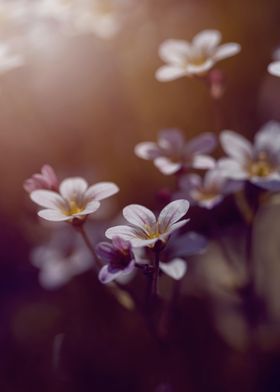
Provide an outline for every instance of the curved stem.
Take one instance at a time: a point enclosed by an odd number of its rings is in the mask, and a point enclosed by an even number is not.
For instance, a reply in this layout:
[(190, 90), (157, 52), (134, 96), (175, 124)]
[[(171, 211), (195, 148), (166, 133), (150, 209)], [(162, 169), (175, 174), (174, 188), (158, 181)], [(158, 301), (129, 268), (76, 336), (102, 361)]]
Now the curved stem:
[(152, 298), (156, 297), (158, 294), (158, 286), (159, 268), (160, 256), (160, 252), (159, 250), (155, 250), (154, 255), (155, 255), (154, 260), (154, 269), (152, 279), (152, 285), (151, 290)]

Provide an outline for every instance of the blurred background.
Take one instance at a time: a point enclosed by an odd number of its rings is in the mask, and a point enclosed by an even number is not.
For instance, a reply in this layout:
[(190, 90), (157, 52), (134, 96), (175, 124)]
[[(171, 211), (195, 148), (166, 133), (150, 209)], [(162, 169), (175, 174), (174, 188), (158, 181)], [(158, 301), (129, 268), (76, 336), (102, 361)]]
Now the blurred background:
[[(280, 212), (278, 201), (262, 210), (256, 220), (254, 249), (257, 287), (267, 310), (256, 336), (257, 343), (251, 348), (250, 331), (234, 289), (242, 283), (243, 275), (241, 251), (244, 240), (242, 220), (232, 200), (228, 200), (213, 212), (192, 211), (190, 228), (210, 238), (208, 253), (189, 261), (189, 271), (182, 283), (183, 294), (177, 306), (177, 320), (169, 345), (160, 348), (151, 338), (142, 319), (135, 310), (122, 306), (111, 292), (98, 283), (92, 269), (78, 276), (59, 289), (48, 291), (40, 286), (37, 269), (30, 262), (31, 250), (49, 238), (53, 225), (45, 225), (37, 219), (36, 208), (22, 188), (23, 181), (41, 168), (44, 163), (50, 163), (56, 170), (60, 178), (77, 175), (84, 176), (89, 182), (114, 181), (120, 186), (120, 192), (114, 199), (107, 212), (109, 220), (115, 218), (126, 204), (139, 203), (155, 208), (158, 188), (173, 186), (173, 179), (161, 175), (151, 163), (138, 159), (133, 152), (134, 146), (140, 141), (155, 140), (160, 129), (172, 127), (182, 128), (187, 139), (206, 131), (218, 133), (221, 129), (234, 129), (250, 139), (263, 123), (272, 119), (280, 121), (280, 79), (269, 75), (266, 69), (280, 43), (280, 4), (278, 0), (231, 1), (219, 0), (127, 0), (125, 5), (115, 6), (120, 21), (117, 31), (109, 37), (95, 32), (74, 33), (63, 30), (50, 19), (41, 24), (37, 14), (28, 14), (19, 29), (17, 22), (18, 15), (10, 20), (0, 9), (0, 28), (3, 42), (9, 41), (24, 58), (24, 65), (0, 74), (0, 172), (1, 182), (0, 205), (0, 279), (1, 323), (0, 390), (4, 392), (29, 391), (120, 391), (125, 392), (246, 391), (280, 391), (280, 310), (279, 291), (280, 273), (279, 224)], [(227, 89), (219, 103), (222, 116), (221, 124), (217, 127), (210, 96), (205, 85), (197, 80), (185, 78), (168, 83), (157, 82), (153, 74), (162, 63), (158, 56), (158, 47), (165, 38), (190, 39), (202, 29), (219, 29), (225, 42), (239, 42), (242, 47), (241, 53), (220, 63), (218, 67), (226, 73)], [(236, 262), (234, 268), (225, 262), (222, 251), (215, 241), (217, 235), (230, 245)], [(39, 1), (24, 1), (24, 12)], [(213, 220), (219, 232), (210, 233)], [(17, 8), (21, 2), (9, 1)]]

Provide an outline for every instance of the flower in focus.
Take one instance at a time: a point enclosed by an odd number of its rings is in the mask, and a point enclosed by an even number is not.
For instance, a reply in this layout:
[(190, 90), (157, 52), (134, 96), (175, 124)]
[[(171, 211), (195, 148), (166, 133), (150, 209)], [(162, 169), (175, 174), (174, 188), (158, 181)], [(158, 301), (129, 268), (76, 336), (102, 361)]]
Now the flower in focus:
[(5, 43), (1, 42), (3, 43), (0, 43), (0, 74), (4, 73), (8, 71), (21, 66), (24, 65), (24, 59), (22, 55), (13, 52), (9, 44)]
[(214, 167), (215, 163), (214, 159), (208, 155), (204, 155), (210, 152), (216, 147), (216, 139), (214, 134), (206, 133), (194, 138), (186, 143), (181, 131), (177, 129), (168, 129), (160, 131), (157, 143), (153, 142), (143, 142), (136, 145), (135, 150), (135, 154), (139, 157), (146, 160), (153, 160), (155, 166), (165, 175), (170, 175), (175, 173), (182, 169), (190, 167), (200, 169), (208, 169)]
[(130, 241), (133, 247), (140, 247), (145, 246), (154, 247), (158, 241), (166, 243), (170, 235), (173, 231), (178, 229), (187, 223), (189, 219), (180, 220), (187, 212), (189, 208), (189, 202), (186, 200), (177, 200), (170, 203), (166, 206), (163, 209), (160, 213), (158, 219), (157, 219), (152, 211), (141, 205), (133, 204), (128, 206), (123, 209), (123, 216), (130, 224), (130, 226), (126, 225), (121, 225), (110, 228), (105, 232), (106, 237), (110, 239), (117, 236), (125, 240)]
[(50, 221), (71, 221), (75, 218), (83, 220), (90, 214), (96, 211), (100, 206), (100, 201), (113, 195), (119, 191), (119, 188), (114, 183), (108, 182), (101, 182), (89, 187), (86, 181), (83, 178), (77, 177), (65, 179), (59, 186), (59, 191), (57, 192), (46, 190), (36, 190), (30, 193), (31, 200), (45, 209), (39, 211), (38, 214), (40, 217)]
[(238, 133), (231, 131), (223, 131), (220, 138), (223, 149), (228, 154), (229, 158), (223, 158), (218, 161), (218, 166), (225, 177), (238, 180), (248, 180), (253, 183), (268, 190), (280, 190), (280, 124), (276, 122), (268, 122), (255, 136), (254, 145)]
[(59, 190), (58, 189), (59, 183), (58, 179), (54, 170), (51, 166), (46, 164), (42, 167), (41, 172), (42, 173), (37, 173), (35, 174), (30, 178), (25, 181), (23, 186), (26, 191), (26, 192), (30, 193), (33, 191), (41, 189), (45, 189), (55, 191)]
[(204, 178), (196, 174), (191, 174), (183, 176), (180, 180), (180, 187), (181, 191), (178, 196), (180, 197), (183, 195), (187, 197), (192, 203), (205, 208), (210, 209), (214, 207), (222, 201), (226, 195), (240, 190), (243, 185), (242, 182), (235, 180), (230, 180), (224, 177), (219, 169), (213, 169), (206, 172)]
[(280, 61), (275, 61), (269, 64), (267, 69), (268, 71), (271, 75), (280, 77)]
[(164, 41), (159, 48), (159, 55), (163, 61), (167, 63), (156, 71), (156, 79), (159, 81), (170, 81), (185, 76), (191, 77), (196, 75), (199, 76), (203, 76), (219, 61), (232, 56), (240, 52), (241, 46), (237, 43), (230, 43), (219, 45), (221, 40), (221, 33), (216, 30), (203, 30), (194, 37), (191, 43), (184, 40), (169, 39)]
[(130, 242), (123, 239), (119, 237), (112, 237), (112, 243), (104, 242), (99, 243), (96, 247), (96, 254), (102, 261), (106, 263), (99, 272), (99, 280), (103, 283), (108, 283), (119, 277), (123, 275), (127, 275), (131, 274), (134, 269), (135, 261), (134, 255), (132, 251), (132, 247)]
[(40, 269), (39, 276), (39, 281), (42, 286), (47, 289), (55, 289), (64, 285), (77, 275), (81, 274), (90, 269), (91, 269), (94, 263), (91, 253), (82, 245), (77, 237), (73, 237), (73, 232), (71, 236), (63, 230), (62, 232), (55, 233), (50, 242), (46, 245), (40, 246), (34, 249), (31, 255), (31, 260), (33, 265)]

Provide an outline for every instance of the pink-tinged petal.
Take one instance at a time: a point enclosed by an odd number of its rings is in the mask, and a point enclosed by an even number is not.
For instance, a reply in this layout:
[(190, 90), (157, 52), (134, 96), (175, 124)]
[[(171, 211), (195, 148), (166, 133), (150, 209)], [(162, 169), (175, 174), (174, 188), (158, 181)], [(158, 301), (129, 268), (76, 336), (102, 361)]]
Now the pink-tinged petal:
[(249, 178), (249, 174), (248, 173), (244, 168), (241, 163), (233, 159), (229, 158), (220, 158), (217, 163), (217, 167), (221, 172), (221, 174), (227, 178), (229, 178), (237, 180), (245, 180)]
[(174, 65), (179, 65), (185, 62), (186, 58), (187, 59), (190, 52), (190, 46), (188, 42), (183, 40), (179, 40), (170, 39), (166, 40), (160, 45), (159, 50), (159, 55), (162, 60), (167, 63), (170, 63)]
[(221, 192), (223, 191), (223, 187), (227, 180), (226, 179), (223, 175), (220, 169), (213, 169), (207, 171), (204, 178), (204, 187), (209, 190), (214, 189)]
[(196, 155), (193, 157), (192, 166), (193, 168), (198, 169), (212, 169), (216, 166), (216, 162), (215, 159), (210, 156), (199, 154), (201, 155)]
[(87, 183), (83, 178), (79, 177), (74, 177), (72, 178), (68, 178), (62, 181), (60, 185), (59, 190), (61, 194), (64, 198), (68, 200), (75, 199), (79, 199), (86, 191), (88, 187)]
[(235, 159), (243, 164), (245, 164), (252, 158), (253, 154), (252, 144), (246, 139), (241, 135), (233, 131), (226, 130), (221, 133), (220, 138), (221, 144), (224, 150), (230, 157)]
[(141, 228), (145, 232), (151, 228), (153, 229), (155, 226), (156, 222), (156, 218), (152, 211), (142, 205), (132, 204), (128, 206), (126, 206), (123, 210), (123, 215), (126, 220), (133, 225)]
[(220, 32), (216, 30), (206, 29), (196, 34), (192, 41), (193, 46), (199, 48), (208, 53), (220, 43), (221, 39), (221, 34)]
[(164, 233), (170, 230), (168, 229), (186, 214), (189, 208), (190, 204), (187, 200), (182, 199), (180, 200), (176, 200), (170, 203), (166, 206), (163, 209), (160, 214), (158, 218), (159, 229), (160, 233)]
[(182, 227), (190, 221), (190, 219), (185, 219), (180, 221), (176, 223), (175, 223), (170, 226), (169, 227), (167, 230), (167, 234), (170, 234), (176, 230), (177, 230)]
[(270, 121), (263, 126), (256, 135), (255, 138), (255, 147), (258, 152), (265, 152), (269, 154), (270, 152), (273, 154), (277, 153), (280, 154), (280, 123), (274, 121)]
[(186, 68), (186, 72), (190, 75), (203, 75), (209, 71), (214, 65), (216, 63), (212, 60), (214, 59), (208, 58), (210, 59), (206, 59), (206, 61), (200, 65), (188, 64)]
[(65, 203), (61, 196), (57, 193), (52, 191), (44, 190), (36, 190), (32, 192), (31, 192), (30, 196), (31, 200), (40, 206), (47, 208), (51, 208), (56, 209), (62, 208), (65, 204)]
[(200, 188), (202, 185), (202, 180), (200, 176), (196, 174), (188, 174), (190, 175), (186, 175), (180, 178), (179, 185), (180, 183), (180, 188), (187, 191), (191, 190), (193, 188)]
[(119, 191), (119, 189), (117, 185), (111, 182), (101, 182), (96, 184), (89, 187), (85, 194), (85, 198), (89, 200), (91, 199), (97, 201), (99, 201), (107, 198), (115, 194)]
[(38, 184), (38, 182), (32, 178), (28, 178), (30, 179), (25, 180), (23, 184), (23, 186), (24, 190), (28, 193), (30, 193), (36, 190), (40, 189), (40, 184)]
[(173, 66), (165, 65), (156, 70), (155, 77), (158, 81), (162, 82), (166, 82), (175, 80), (181, 77), (188, 76), (189, 72), (185, 69), (181, 67), (177, 66)]
[(217, 48), (214, 55), (214, 59), (217, 61), (230, 57), (231, 57), (237, 54), (241, 51), (241, 45), (237, 43), (227, 43), (222, 45)]
[(128, 226), (122, 225), (118, 225), (120, 226), (115, 226), (110, 228), (106, 230), (105, 235), (107, 238), (111, 239), (118, 236), (128, 241), (130, 241), (135, 238), (138, 238), (139, 234), (140, 234), (138, 230), (136, 228)]
[(114, 247), (110, 243), (106, 242), (101, 242), (95, 247), (95, 251), (98, 258), (107, 263), (111, 263), (115, 258), (116, 254), (116, 251)]
[(176, 280), (179, 280), (183, 278), (187, 271), (187, 266), (186, 262), (182, 259), (178, 258), (176, 258), (171, 261), (167, 263), (160, 262), (160, 269), (167, 275), (172, 278)]
[(204, 133), (201, 135), (194, 138), (188, 142), (185, 148), (185, 153), (188, 155), (199, 154), (203, 154), (211, 152), (215, 148), (217, 144), (217, 140), (216, 136), (212, 133), (208, 132), (210, 133)]
[(92, 213), (93, 213), (98, 210), (100, 206), (100, 202), (94, 201), (91, 202), (87, 204), (85, 209), (77, 213), (73, 214), (72, 213), (72, 217), (76, 217), (88, 215)]
[(111, 282), (121, 274), (121, 271), (120, 271), (113, 273), (109, 271), (108, 266), (107, 264), (100, 269), (98, 276), (98, 280), (99, 279), (101, 283), (106, 284)]
[(64, 214), (58, 210), (50, 209), (43, 209), (45, 210), (40, 210), (38, 213), (39, 216), (44, 219), (49, 221), (53, 221), (55, 222), (71, 220), (73, 218), (70, 216), (68, 216)]
[(53, 188), (54, 188), (58, 187), (59, 181), (58, 183), (58, 179), (54, 170), (50, 165), (46, 164), (44, 164), (41, 170), (42, 174), (48, 182), (49, 186)]
[(267, 69), (270, 74), (274, 76), (280, 77), (280, 61), (275, 61), (277, 62), (273, 62), (269, 64)]
[(143, 142), (136, 145), (134, 151), (136, 155), (140, 158), (147, 160), (152, 160), (160, 156), (161, 152), (157, 144), (153, 142)]
[(159, 169), (162, 174), (167, 175), (171, 175), (177, 172), (182, 167), (182, 163), (174, 162), (172, 162), (169, 158), (163, 157), (159, 157), (154, 160), (154, 165)]
[(166, 129), (162, 130), (159, 132), (158, 143), (161, 148), (166, 151), (170, 153), (174, 153), (175, 154), (180, 152), (181, 151), (184, 144), (184, 137), (182, 133), (179, 129)]

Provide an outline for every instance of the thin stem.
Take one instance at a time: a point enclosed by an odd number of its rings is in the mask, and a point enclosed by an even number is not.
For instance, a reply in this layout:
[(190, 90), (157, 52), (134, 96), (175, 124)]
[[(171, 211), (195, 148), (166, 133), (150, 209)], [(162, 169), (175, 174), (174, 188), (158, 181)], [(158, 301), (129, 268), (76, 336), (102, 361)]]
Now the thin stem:
[(152, 285), (151, 290), (152, 298), (156, 297), (158, 294), (158, 285), (159, 269), (160, 255), (160, 251), (156, 249), (155, 248), (154, 256), (155, 254), (154, 261), (154, 269), (152, 279)]
[(97, 266), (101, 267), (102, 266), (99, 260), (96, 256), (95, 250), (89, 239), (87, 234), (84, 228), (83, 222), (82, 224), (81, 224), (74, 226), (76, 229), (81, 235), (87, 247), (91, 253), (95, 261)]

